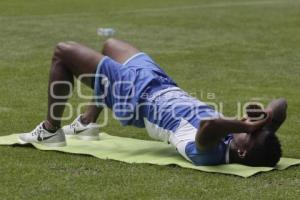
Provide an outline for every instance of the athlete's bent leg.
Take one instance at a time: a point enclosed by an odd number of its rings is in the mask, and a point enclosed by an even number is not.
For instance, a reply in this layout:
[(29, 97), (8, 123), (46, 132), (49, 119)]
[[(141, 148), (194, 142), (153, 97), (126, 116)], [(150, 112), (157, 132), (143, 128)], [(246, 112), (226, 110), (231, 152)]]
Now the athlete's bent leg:
[[(60, 97), (67, 96), (70, 92), (70, 88), (67, 83), (71, 84), (73, 87), (73, 75), (77, 77), (84, 74), (95, 74), (97, 65), (103, 57), (103, 55), (89, 48), (74, 42), (62, 42), (56, 46), (50, 71), (49, 85), (48, 92), (48, 110), (47, 119), (45, 124), (46, 128), (51, 129), (56, 129), (60, 127), (61, 123), (60, 117), (62, 117), (65, 106), (63, 104), (69, 99)], [(88, 86), (91, 87), (92, 81), (92, 77), (86, 77), (80, 80)], [(62, 81), (66, 82), (66, 84), (60, 83)], [(97, 110), (100, 112), (100, 109)]]
[[(83, 74), (95, 74), (97, 65), (103, 57), (100, 53), (79, 44), (72, 42), (66, 42), (64, 43), (60, 43), (56, 46), (51, 65), (48, 92), (48, 109), (47, 120), (41, 123), (32, 131), (19, 136), (19, 141), (24, 144), (27, 143), (38, 143), (50, 146), (66, 146), (65, 132), (60, 127), (62, 115), (65, 107), (64, 105), (68, 99), (67, 97), (73, 87), (73, 76), (78, 77)], [(98, 135), (99, 131), (95, 129), (90, 129), (89, 132), (80, 135), (88, 139), (93, 139), (99, 137)], [(92, 78), (88, 77), (81, 80), (85, 85), (91, 86)]]

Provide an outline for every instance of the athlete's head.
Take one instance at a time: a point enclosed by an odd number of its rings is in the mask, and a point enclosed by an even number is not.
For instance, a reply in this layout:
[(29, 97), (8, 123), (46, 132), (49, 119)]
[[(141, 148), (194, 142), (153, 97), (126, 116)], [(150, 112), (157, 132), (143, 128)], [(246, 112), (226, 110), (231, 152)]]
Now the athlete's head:
[(252, 134), (243, 133), (239, 134), (234, 134), (234, 137), (231, 143), (230, 158), (231, 162), (235, 163), (239, 163), (252, 166), (267, 166), (272, 167), (276, 165), (279, 160), (281, 156), (282, 151), (281, 150), (281, 146), (278, 137), (273, 133), (266, 129), (262, 129)]

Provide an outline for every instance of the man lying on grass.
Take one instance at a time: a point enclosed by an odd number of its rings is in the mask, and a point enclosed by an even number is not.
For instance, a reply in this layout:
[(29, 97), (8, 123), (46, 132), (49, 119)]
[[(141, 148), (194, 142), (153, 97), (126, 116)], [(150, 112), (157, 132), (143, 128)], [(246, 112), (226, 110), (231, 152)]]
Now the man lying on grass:
[[(59, 43), (56, 47), (51, 66), (48, 93), (48, 112), (46, 120), (36, 127), (32, 132), (21, 135), (19, 139), (23, 143), (38, 143), (50, 146), (62, 146), (66, 145), (65, 135), (75, 135), (82, 139), (97, 140), (99, 136), (99, 126), (95, 123), (102, 109), (106, 106), (112, 109), (117, 119), (124, 125), (132, 125), (138, 127), (145, 127), (150, 136), (156, 139), (170, 143), (184, 158), (196, 165), (214, 165), (228, 163), (239, 163), (254, 166), (275, 166), (281, 156), (281, 146), (275, 133), (284, 121), (286, 117), (287, 102), (283, 99), (273, 100), (266, 109), (258, 111), (254, 115), (259, 114), (259, 119), (255, 120), (249, 117), (241, 120), (226, 120), (210, 106), (190, 96), (181, 89), (177, 85), (147, 54), (141, 52), (130, 44), (114, 39), (110, 39), (105, 42), (102, 54), (91, 49), (74, 42)], [(78, 116), (72, 124), (61, 128), (61, 119), (65, 107), (63, 104), (67, 102), (67, 97), (70, 92), (71, 88), (68, 84), (57, 84), (63, 81), (73, 86), (74, 76), (78, 78), (85, 84), (94, 90), (97, 105), (91, 105), (84, 114)]]

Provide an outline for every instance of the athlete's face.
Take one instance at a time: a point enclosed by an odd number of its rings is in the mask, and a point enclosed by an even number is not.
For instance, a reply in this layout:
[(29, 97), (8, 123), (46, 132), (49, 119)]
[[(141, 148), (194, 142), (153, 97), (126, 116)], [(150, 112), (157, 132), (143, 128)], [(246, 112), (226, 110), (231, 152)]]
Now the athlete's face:
[(232, 136), (234, 136), (231, 146), (232, 144), (232, 147), (240, 158), (244, 158), (247, 154), (249, 152), (257, 145), (262, 145), (265, 139), (265, 132), (261, 131), (258, 131), (258, 132), (250, 134), (246, 133), (235, 134)]
[(251, 135), (246, 133), (239, 133), (241, 134), (236, 134), (232, 135), (234, 136), (232, 143), (232, 146), (234, 150), (235, 150), (237, 154), (240, 158), (244, 158), (249, 150), (251, 150), (252, 147), (253, 149), (254, 142), (252, 138), (251, 140)]
[[(257, 131), (257, 132), (249, 134), (247, 133), (242, 133), (234, 134), (233, 137), (234, 137), (232, 142), (231, 147), (237, 153), (238, 157), (243, 158), (247, 155), (247, 153), (251, 151), (251, 149), (257, 145), (262, 144), (264, 137), (261, 137), (261, 135), (262, 131)], [(243, 118), (242, 121), (249, 122), (250, 122), (250, 118)]]

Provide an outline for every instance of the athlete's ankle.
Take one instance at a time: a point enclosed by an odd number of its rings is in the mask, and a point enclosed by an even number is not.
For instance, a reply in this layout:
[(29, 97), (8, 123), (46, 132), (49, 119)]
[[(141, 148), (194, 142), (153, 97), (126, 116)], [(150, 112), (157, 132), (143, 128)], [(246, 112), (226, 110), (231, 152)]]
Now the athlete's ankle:
[(87, 125), (91, 123), (94, 123), (95, 121), (93, 118), (85, 114), (83, 114), (82, 116), (81, 114), (80, 121), (83, 125)]
[(52, 123), (47, 120), (45, 122), (44, 120), (43, 127), (44, 129), (51, 133), (55, 133), (59, 128), (60, 130), (60, 125), (56, 124), (57, 125), (53, 125), (53, 123)]

